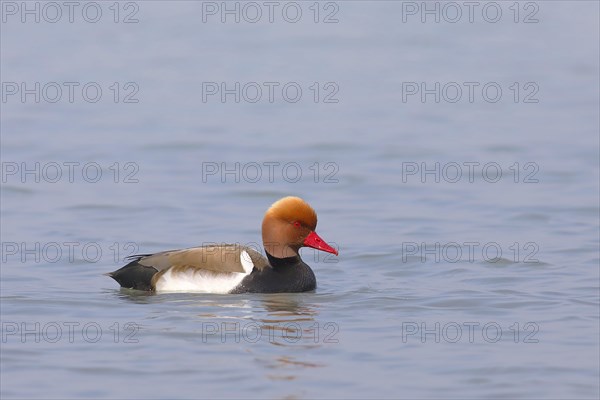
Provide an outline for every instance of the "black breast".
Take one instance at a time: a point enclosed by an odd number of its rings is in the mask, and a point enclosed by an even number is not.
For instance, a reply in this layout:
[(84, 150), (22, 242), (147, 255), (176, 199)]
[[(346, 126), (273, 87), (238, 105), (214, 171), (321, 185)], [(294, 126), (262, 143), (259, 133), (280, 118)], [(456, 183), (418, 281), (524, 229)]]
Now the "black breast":
[(271, 267), (266, 267), (261, 270), (256, 269), (239, 284), (231, 293), (269, 293), (292, 292), (302, 292), (314, 290), (316, 287), (316, 279), (314, 274), (310, 267), (302, 261), (299, 256), (286, 258), (276, 258), (266, 253)]

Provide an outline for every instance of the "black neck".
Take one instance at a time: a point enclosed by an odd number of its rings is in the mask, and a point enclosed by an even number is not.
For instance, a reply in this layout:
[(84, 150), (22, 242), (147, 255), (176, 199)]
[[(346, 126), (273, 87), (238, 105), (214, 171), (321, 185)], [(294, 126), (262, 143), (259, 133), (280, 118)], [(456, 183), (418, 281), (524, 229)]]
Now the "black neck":
[(269, 261), (270, 265), (274, 268), (282, 268), (290, 266), (296, 265), (300, 262), (302, 262), (300, 256), (298, 255), (290, 257), (284, 258), (278, 258), (271, 255), (265, 250), (265, 252)]

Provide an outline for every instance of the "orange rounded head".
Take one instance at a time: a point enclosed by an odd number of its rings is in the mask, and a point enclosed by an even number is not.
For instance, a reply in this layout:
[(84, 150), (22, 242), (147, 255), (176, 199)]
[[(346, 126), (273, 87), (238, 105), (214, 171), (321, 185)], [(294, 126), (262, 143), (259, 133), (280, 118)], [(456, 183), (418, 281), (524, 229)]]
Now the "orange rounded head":
[(338, 255), (337, 250), (330, 246), (316, 234), (317, 217), (316, 213), (310, 205), (298, 197), (289, 196), (281, 199), (276, 202), (266, 211), (262, 225), (262, 229), (263, 243), (266, 251), (271, 255), (278, 258), (284, 258), (298, 255), (298, 251), (301, 247), (306, 246)]

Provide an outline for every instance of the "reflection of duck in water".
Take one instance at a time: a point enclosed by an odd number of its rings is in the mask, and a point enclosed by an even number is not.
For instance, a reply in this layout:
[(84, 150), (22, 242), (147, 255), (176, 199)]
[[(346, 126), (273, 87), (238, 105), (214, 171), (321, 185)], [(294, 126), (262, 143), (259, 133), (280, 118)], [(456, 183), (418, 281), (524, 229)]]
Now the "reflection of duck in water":
[[(274, 294), (269, 296), (265, 296), (261, 301), (264, 308), (269, 314), (269, 319), (271, 320), (280, 316), (286, 317), (293, 316), (297, 316), (302, 317), (306, 316), (310, 318), (316, 314), (317, 314), (316, 310), (302, 301), (284, 294), (280, 295)], [(305, 318), (301, 318), (302, 321)]]
[(272, 205), (265, 214), (262, 225), (263, 243), (267, 257), (248, 247), (228, 244), (169, 251), (152, 254), (132, 256), (132, 261), (120, 269), (107, 274), (117, 281), (122, 287), (149, 291), (170, 291), (226, 293), (261, 292), (265, 293), (310, 291), (316, 289), (316, 278), (310, 267), (302, 261), (298, 252), (301, 247), (306, 246), (338, 255), (338, 251), (330, 246), (316, 234), (317, 216), (314, 210), (304, 201), (297, 197), (285, 197)]

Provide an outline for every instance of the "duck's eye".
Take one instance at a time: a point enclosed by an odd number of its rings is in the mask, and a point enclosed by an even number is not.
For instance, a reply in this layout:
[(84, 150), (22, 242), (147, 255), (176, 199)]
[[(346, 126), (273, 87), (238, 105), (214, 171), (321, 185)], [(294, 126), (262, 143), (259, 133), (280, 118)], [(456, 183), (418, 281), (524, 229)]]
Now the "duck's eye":
[(301, 227), (301, 223), (298, 221), (294, 221), (293, 224), (296, 228), (300, 228)]

